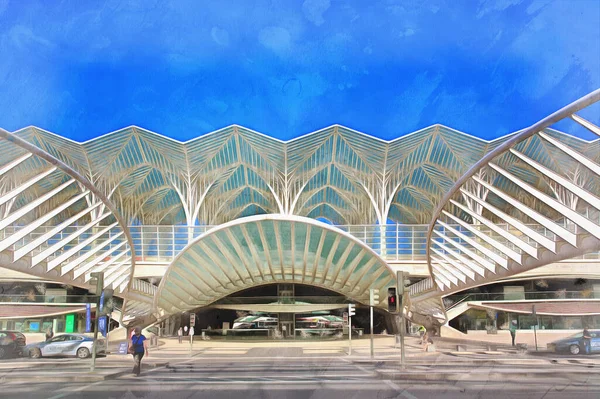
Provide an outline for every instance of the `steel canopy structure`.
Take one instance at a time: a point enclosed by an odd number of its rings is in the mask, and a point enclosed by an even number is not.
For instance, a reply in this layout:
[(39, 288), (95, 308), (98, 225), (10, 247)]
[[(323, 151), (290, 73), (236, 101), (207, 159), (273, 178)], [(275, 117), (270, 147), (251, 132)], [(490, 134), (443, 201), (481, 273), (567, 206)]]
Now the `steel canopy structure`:
[[(22, 129), (13, 133), (48, 152), (87, 178), (112, 201), (130, 224), (154, 224), (217, 225), (240, 217), (269, 213), (291, 214), (313, 218), (323, 217), (335, 224), (382, 224), (389, 220), (400, 223), (427, 223), (437, 202), (462, 174), (495, 144), (437, 124), (389, 142), (337, 125), (320, 130), (287, 142), (283, 142), (243, 127), (234, 125), (183, 143), (138, 127), (129, 127), (80, 144), (35, 127)], [(12, 157), (5, 151), (2, 161), (10, 161)]]
[(78, 172), (43, 150), (0, 128), (0, 136), (6, 140), (2, 150), (13, 159), (0, 168), (0, 184), (2, 188), (0, 203), (2, 210), (0, 217), (0, 264), (25, 273), (48, 279), (90, 288), (91, 273), (100, 271), (105, 273), (104, 286), (115, 289), (119, 293), (123, 293), (131, 285), (135, 263), (134, 245), (128, 228), (116, 208), (107, 197)]
[[(382, 288), (394, 279), (385, 261), (387, 223), (430, 223), (427, 245), (431, 277), (411, 287), (411, 311), (444, 319), (442, 296), (561, 259), (596, 250), (599, 241), (600, 140), (585, 141), (550, 128), (553, 123), (565, 117), (599, 135), (600, 129), (574, 113), (600, 98), (598, 90), (555, 115), (523, 131), (489, 142), (437, 124), (389, 142), (337, 125), (284, 142), (235, 124), (184, 143), (137, 127), (129, 127), (80, 144), (32, 126), (13, 133), (1, 131), (0, 158), (0, 266), (51, 280), (88, 288), (91, 271), (106, 271), (106, 283), (126, 298), (127, 314), (132, 317), (173, 312), (203, 305), (250, 286), (278, 282), (294, 282), (318, 285), (364, 302), (370, 288)], [(152, 225), (190, 226), (184, 249), (169, 267), (159, 287), (132, 277), (135, 266), (135, 243), (127, 226)], [(318, 217), (338, 225), (378, 225), (381, 257), (348, 233), (318, 221)], [(197, 239), (193, 227), (208, 227)]]
[(461, 177), (443, 199), (433, 214), (427, 237), (427, 257), (431, 278), (423, 281), (411, 288), (411, 311), (423, 314), (433, 314), (440, 319), (443, 312), (441, 297), (473, 287), (493, 282), (531, 269), (600, 250), (600, 162), (599, 139), (588, 145), (593, 151), (557, 139), (544, 129), (566, 118), (570, 118), (600, 137), (600, 128), (575, 113), (600, 101), (600, 90), (596, 90), (517, 134), (486, 155)]
[(155, 297), (155, 307), (168, 314), (203, 307), (243, 289), (271, 283), (293, 283), (313, 285), (335, 291), (355, 300), (368, 303), (370, 288), (382, 290), (395, 283), (395, 275), (384, 260), (364, 243), (348, 233), (316, 220), (295, 216), (272, 214), (242, 218), (219, 226), (199, 237), (187, 246), (170, 265), (162, 280)]

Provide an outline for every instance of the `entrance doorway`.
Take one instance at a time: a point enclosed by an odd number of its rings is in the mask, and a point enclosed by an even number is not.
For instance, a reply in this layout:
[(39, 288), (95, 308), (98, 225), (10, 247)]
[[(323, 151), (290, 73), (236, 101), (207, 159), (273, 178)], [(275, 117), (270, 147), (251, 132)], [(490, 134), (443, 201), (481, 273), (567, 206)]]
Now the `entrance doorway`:
[(293, 321), (283, 321), (285, 322), (280, 322), (280, 326), (282, 334), (284, 339), (289, 338), (293, 338), (294, 334), (293, 327), (294, 324)]
[(279, 313), (279, 329), (284, 339), (293, 338), (294, 336), (294, 313)]

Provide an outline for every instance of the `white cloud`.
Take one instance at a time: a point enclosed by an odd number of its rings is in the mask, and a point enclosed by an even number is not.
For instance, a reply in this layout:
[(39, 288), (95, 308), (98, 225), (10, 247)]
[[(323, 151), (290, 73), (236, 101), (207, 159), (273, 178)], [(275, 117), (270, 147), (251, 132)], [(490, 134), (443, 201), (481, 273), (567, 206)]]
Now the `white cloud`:
[(529, 6), (526, 11), (528, 14), (532, 14), (540, 10), (550, 4), (552, 0), (534, 0)]
[(46, 47), (52, 47), (53, 43), (46, 39), (40, 36), (35, 35), (33, 31), (29, 27), (22, 25), (16, 25), (11, 28), (8, 35), (9, 35), (10, 40), (14, 46), (20, 49), (30, 49), (31, 45), (42, 45)]
[(480, 0), (480, 4), (478, 9), (477, 18), (481, 18), (487, 14), (492, 12), (503, 11), (512, 6), (520, 4), (524, 0)]
[(322, 25), (325, 21), (322, 15), (330, 8), (330, 0), (305, 0), (302, 6), (302, 9), (304, 14), (307, 19), (317, 26)]
[(214, 41), (218, 44), (224, 46), (230, 45), (229, 44), (229, 34), (227, 30), (219, 28), (220, 27), (213, 27), (211, 30), (211, 36)]
[(259, 32), (259, 42), (264, 46), (272, 50), (277, 51), (282, 51), (286, 50), (290, 47), (291, 41), (291, 36), (289, 32), (284, 28), (272, 26), (264, 28)]
[(415, 34), (415, 32), (412, 28), (408, 28), (398, 34), (399, 37), (409, 37)]

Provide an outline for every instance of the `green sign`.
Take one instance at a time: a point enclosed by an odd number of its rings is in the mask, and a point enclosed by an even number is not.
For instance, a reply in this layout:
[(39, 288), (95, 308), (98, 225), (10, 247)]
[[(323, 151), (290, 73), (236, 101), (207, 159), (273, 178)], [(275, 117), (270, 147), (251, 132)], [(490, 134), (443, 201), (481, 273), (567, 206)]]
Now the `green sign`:
[(65, 333), (72, 333), (74, 332), (75, 318), (75, 314), (70, 314), (66, 315), (66, 320)]

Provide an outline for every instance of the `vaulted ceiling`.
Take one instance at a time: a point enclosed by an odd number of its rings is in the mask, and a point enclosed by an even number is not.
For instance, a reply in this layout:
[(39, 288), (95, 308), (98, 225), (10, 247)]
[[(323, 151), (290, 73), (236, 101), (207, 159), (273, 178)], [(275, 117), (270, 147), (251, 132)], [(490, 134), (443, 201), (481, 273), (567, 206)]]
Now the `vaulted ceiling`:
[[(183, 143), (138, 127), (128, 127), (80, 144), (35, 127), (20, 129), (15, 134), (48, 152), (80, 172), (112, 200), (129, 224), (220, 224), (240, 217), (266, 213), (279, 213), (326, 219), (336, 224), (371, 224), (390, 221), (402, 223), (428, 223), (434, 208), (443, 195), (470, 166), (508, 137), (489, 142), (440, 125), (435, 125), (388, 142), (342, 126), (336, 125), (284, 142), (240, 126), (234, 125)], [(563, 142), (594, 159), (599, 159), (600, 141), (587, 142), (554, 130), (547, 130), (549, 134), (560, 137)], [(24, 179), (39, 172), (43, 166), (33, 158), (24, 162), (11, 174), (0, 180), (0, 191), (10, 189), (12, 180)], [(542, 163), (560, 162), (552, 151), (531, 139), (522, 144), (522, 151)], [(0, 142), (0, 166), (22, 155), (7, 142)], [(504, 166), (518, 174), (521, 170), (518, 159), (506, 157)], [(37, 184), (42, 191), (62, 182), (51, 177)], [(546, 183), (535, 176), (522, 176), (540, 188)], [(10, 206), (17, 208), (28, 201), (24, 196)]]

